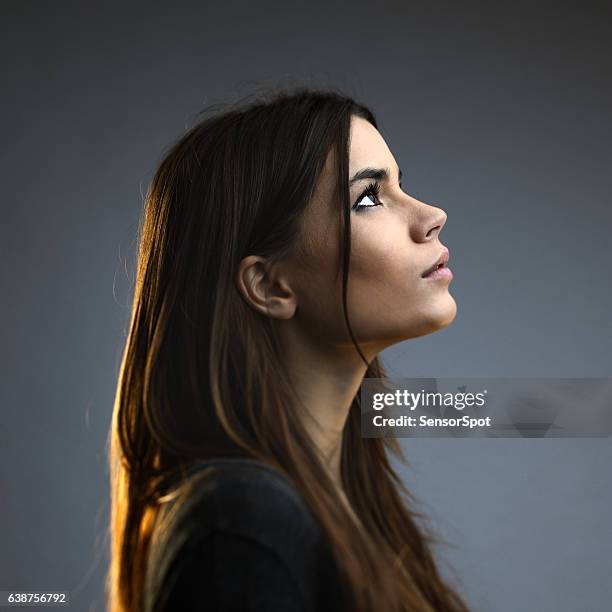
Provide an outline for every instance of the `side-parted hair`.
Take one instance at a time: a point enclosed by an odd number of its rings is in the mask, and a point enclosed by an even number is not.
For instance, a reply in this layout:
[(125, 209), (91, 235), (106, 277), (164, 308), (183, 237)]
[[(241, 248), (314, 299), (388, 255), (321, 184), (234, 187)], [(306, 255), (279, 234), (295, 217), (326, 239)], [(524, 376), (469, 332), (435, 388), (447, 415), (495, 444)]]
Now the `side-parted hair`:
[(201, 120), (167, 151), (147, 191), (139, 234), (137, 265), (130, 324), (120, 368), (109, 437), (111, 500), (110, 532), (111, 558), (107, 578), (108, 612), (143, 611), (156, 585), (147, 579), (147, 565), (164, 563), (154, 554), (157, 518), (168, 499), (187, 505), (194, 486), (190, 470), (198, 460), (236, 454), (259, 459), (280, 471), (296, 487), (323, 528), (338, 568), (348, 611), (467, 611), (466, 605), (438, 573), (431, 545), (441, 541), (421, 523), (414, 499), (390, 464), (389, 452), (407, 464), (396, 438), (362, 438), (359, 392), (353, 400), (342, 438), (341, 474), (346, 494), (361, 524), (355, 525), (300, 418), (300, 404), (291, 386), (273, 320), (250, 307), (236, 286), (238, 263), (247, 255), (260, 255), (278, 262), (301, 242), (301, 220), (330, 153), (338, 173), (334, 197), (338, 204), (339, 228), (338, 243), (344, 317), (349, 335), (367, 366), (366, 378), (385, 378), (383, 364), (377, 357), (368, 364), (353, 334), (347, 312), (351, 233), (348, 176), (351, 117), (358, 116), (378, 127), (372, 111), (336, 90), (301, 87), (260, 92), (256, 99), (219, 107), (211, 105), (201, 113)]

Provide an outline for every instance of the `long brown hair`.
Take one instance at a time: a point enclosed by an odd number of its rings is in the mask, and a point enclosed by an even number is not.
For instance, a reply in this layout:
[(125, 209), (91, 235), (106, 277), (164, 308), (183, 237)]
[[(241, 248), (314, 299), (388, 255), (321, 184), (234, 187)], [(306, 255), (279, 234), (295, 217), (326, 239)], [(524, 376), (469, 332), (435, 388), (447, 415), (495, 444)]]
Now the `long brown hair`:
[(385, 378), (384, 368), (378, 357), (368, 364), (353, 335), (347, 312), (347, 290), (351, 233), (348, 158), (351, 116), (356, 115), (378, 127), (372, 111), (336, 90), (302, 87), (261, 91), (254, 100), (206, 107), (199, 121), (167, 151), (148, 188), (139, 234), (139, 247), (130, 326), (120, 368), (109, 440), (111, 491), (111, 561), (107, 578), (108, 612), (143, 611), (149, 597), (151, 565), (162, 561), (149, 554), (157, 537), (156, 520), (171, 491), (188, 491), (189, 468), (202, 459), (218, 456), (242, 455), (258, 459), (279, 470), (298, 490), (321, 525), (335, 559), (348, 610), (391, 612), (409, 610), (466, 611), (464, 603), (438, 573), (430, 545), (439, 540), (418, 521), (423, 517), (390, 462), (389, 452), (407, 463), (395, 438), (361, 438), (359, 392), (352, 403), (342, 438), (341, 474), (346, 495), (361, 524), (355, 525), (311, 440), (296, 413), (299, 403), (289, 382), (273, 321), (252, 309), (240, 295), (234, 280), (240, 260), (251, 253), (279, 260), (299, 241), (301, 217), (311, 198), (329, 152), (333, 153), (338, 172), (336, 194), (339, 204), (339, 237), (344, 318), (355, 347), (368, 366), (365, 378)]

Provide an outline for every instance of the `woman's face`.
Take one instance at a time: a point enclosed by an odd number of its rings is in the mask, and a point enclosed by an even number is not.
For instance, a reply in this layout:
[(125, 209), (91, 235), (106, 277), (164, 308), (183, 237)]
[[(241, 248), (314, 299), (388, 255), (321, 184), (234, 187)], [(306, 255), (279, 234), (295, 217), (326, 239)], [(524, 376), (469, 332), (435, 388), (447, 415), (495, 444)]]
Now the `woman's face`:
[[(400, 186), (397, 164), (380, 133), (368, 121), (353, 116), (351, 128), (349, 167), (349, 180), (365, 168), (389, 169), (390, 178), (357, 180), (350, 185), (351, 205), (360, 207), (351, 211), (351, 255), (347, 298), (349, 318), (356, 338), (367, 356), (373, 357), (384, 348), (399, 341), (428, 334), (449, 325), (456, 316), (456, 304), (449, 291), (450, 278), (423, 278), (423, 273), (435, 263), (445, 248), (441, 243), (439, 234), (448, 217), (443, 210), (420, 201), (404, 192)], [(294, 321), (310, 336), (341, 347), (352, 345), (344, 321), (342, 307), (342, 277), (339, 268), (339, 203), (332, 198), (336, 174), (331, 153), (312, 201), (304, 216), (300, 246), (286, 263), (290, 266), (291, 287), (295, 293), (297, 307)], [(380, 189), (378, 195), (369, 194), (358, 198), (372, 182), (378, 182)]]

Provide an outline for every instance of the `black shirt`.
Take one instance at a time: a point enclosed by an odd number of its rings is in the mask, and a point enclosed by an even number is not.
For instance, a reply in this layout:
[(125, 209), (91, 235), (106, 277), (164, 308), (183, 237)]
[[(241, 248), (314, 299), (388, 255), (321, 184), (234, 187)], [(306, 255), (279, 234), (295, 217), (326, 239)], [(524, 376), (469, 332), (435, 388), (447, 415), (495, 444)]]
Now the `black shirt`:
[(236, 457), (224, 457), (201, 462), (201, 468), (215, 466), (188, 512), (169, 531), (168, 540), (175, 550), (171, 555), (166, 552), (163, 573), (158, 566), (157, 586), (148, 590), (154, 601), (147, 604), (146, 611), (161, 612), (180, 610), (232, 612), (319, 612), (340, 610), (340, 589), (335, 565), (321, 528), (299, 494), (279, 471), (255, 459)]

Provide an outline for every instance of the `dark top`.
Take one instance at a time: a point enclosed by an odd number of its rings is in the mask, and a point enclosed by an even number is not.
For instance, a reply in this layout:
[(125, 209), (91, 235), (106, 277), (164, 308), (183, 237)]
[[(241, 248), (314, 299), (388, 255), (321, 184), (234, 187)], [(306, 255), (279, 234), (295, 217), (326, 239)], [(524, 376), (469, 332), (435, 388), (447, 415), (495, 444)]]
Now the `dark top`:
[(320, 526), (299, 494), (279, 471), (255, 459), (236, 457), (224, 457), (201, 462), (200, 467), (214, 466), (213, 475), (205, 481), (212, 484), (198, 488), (197, 498), (186, 514), (170, 532), (169, 540), (176, 549), (163, 572), (161, 595), (156, 596), (156, 602), (149, 610), (164, 612), (180, 610), (232, 612), (317, 612), (341, 610), (339, 580), (329, 547)]

